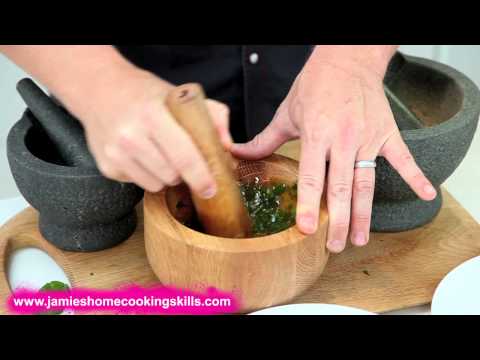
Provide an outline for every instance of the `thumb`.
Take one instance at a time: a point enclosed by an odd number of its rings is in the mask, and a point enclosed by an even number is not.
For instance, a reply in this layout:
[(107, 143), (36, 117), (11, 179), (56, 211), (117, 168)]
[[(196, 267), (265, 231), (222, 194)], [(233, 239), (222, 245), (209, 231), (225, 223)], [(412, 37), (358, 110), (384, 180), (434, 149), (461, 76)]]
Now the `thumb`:
[(284, 143), (292, 138), (287, 129), (282, 126), (282, 124), (287, 124), (286, 120), (282, 122), (283, 116), (277, 115), (267, 127), (250, 141), (242, 144), (233, 144), (231, 148), (231, 153), (235, 156), (249, 160), (257, 160), (270, 155)]

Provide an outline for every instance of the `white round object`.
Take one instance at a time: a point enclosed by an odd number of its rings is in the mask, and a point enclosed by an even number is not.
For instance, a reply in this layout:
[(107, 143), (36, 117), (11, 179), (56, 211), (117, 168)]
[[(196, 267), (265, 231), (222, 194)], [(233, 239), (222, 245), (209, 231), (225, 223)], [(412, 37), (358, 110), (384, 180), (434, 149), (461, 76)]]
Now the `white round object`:
[(45, 252), (37, 248), (26, 247), (15, 251), (10, 255), (8, 263), (8, 279), (11, 289), (16, 289), (23, 287), (33, 290), (37, 290), (47, 283), (53, 281), (59, 281), (64, 283), (71, 287), (69, 280), (62, 268), (58, 265), (52, 257)]
[(310, 304), (294, 304), (272, 307), (264, 309), (252, 313), (249, 315), (378, 315), (361, 309), (351, 307), (332, 304)]
[(255, 64), (257, 63), (259, 59), (259, 55), (256, 53), (252, 53), (251, 55), (250, 53), (249, 60), (251, 64)]
[(432, 301), (431, 310), (432, 315), (480, 315), (480, 256), (479, 256), (466, 261), (454, 269), (445, 276), (436, 288)]

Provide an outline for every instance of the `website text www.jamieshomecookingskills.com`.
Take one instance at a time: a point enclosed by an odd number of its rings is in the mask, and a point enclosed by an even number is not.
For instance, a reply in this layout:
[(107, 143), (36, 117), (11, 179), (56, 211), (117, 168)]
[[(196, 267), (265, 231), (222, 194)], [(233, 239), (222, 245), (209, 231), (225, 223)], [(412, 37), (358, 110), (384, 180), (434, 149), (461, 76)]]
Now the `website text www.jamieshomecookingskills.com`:
[(203, 293), (195, 293), (191, 291), (166, 287), (159, 287), (147, 289), (135, 286), (116, 290), (70, 289), (66, 291), (54, 291), (42, 292), (25, 289), (17, 289), (7, 300), (7, 307), (10, 312), (16, 314), (33, 314), (57, 312), (89, 313), (100, 312), (131, 314), (216, 314), (235, 313), (238, 309), (238, 302), (232, 294), (222, 293), (212, 288)]

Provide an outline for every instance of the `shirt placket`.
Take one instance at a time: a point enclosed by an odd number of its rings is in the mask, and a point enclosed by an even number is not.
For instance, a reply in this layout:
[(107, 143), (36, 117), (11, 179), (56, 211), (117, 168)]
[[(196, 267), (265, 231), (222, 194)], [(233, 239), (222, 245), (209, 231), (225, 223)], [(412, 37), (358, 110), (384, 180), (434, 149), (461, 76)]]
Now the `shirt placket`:
[(250, 136), (254, 127), (252, 125), (252, 121), (255, 121), (255, 117), (253, 113), (255, 107), (253, 95), (258, 96), (258, 91), (253, 88), (257, 82), (250, 79), (253, 76), (255, 76), (255, 67), (259, 60), (260, 55), (258, 50), (253, 46), (242, 46), (242, 54), (243, 86), (243, 93), (245, 113), (245, 121), (247, 136), (251, 137)]

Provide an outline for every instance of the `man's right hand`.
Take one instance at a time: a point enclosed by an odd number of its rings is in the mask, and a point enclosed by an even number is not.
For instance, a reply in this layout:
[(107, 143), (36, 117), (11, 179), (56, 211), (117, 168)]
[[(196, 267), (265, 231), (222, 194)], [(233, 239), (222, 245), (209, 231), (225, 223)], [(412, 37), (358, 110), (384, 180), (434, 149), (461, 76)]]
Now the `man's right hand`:
[[(130, 63), (111, 46), (107, 45), (0, 45), (0, 51), (30, 74), (58, 98), (72, 114), (78, 118), (85, 128), (88, 143), (100, 170), (106, 176), (115, 180), (135, 183), (146, 190), (156, 193), (166, 185), (173, 185), (183, 180), (189, 185), (190, 189), (201, 197), (212, 197), (216, 190), (216, 185), (204, 159), (190, 137), (176, 122), (164, 104), (165, 97), (172, 85), (150, 73), (142, 70)], [(227, 106), (214, 100), (207, 100), (207, 105), (225, 148), (229, 149), (232, 143), (229, 131), (229, 111)]]
[[(177, 185), (183, 179), (195, 193), (204, 198), (209, 198), (216, 194), (216, 185), (204, 159), (190, 137), (177, 123), (165, 105), (164, 100), (171, 86), (150, 73), (135, 70), (132, 74), (126, 74), (123, 80), (125, 87), (119, 89), (114, 87), (102, 89), (89, 114), (85, 114), (82, 120), (86, 133), (89, 146), (102, 173), (109, 178), (125, 182), (132, 182), (151, 192), (158, 192), (165, 186)], [(229, 111), (227, 106), (219, 102), (208, 99), (207, 105), (224, 146), (228, 149), (232, 142), (229, 131)]]

